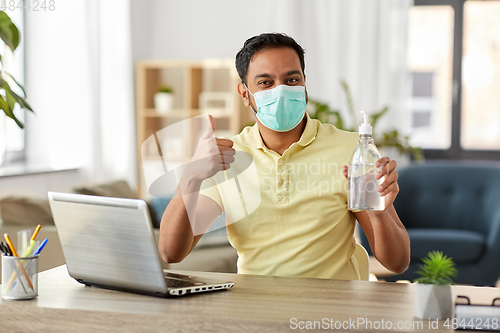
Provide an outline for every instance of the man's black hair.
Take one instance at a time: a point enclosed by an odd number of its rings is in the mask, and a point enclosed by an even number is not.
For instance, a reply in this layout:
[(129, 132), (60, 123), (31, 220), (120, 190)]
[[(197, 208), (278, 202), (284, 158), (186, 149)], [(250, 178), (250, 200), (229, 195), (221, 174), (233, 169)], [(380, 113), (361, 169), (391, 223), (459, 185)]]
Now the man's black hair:
[(246, 40), (242, 49), (237, 53), (235, 62), (236, 68), (242, 82), (243, 83), (247, 82), (246, 78), (248, 70), (249, 64), (255, 54), (260, 51), (269, 48), (273, 48), (290, 47), (294, 49), (298, 55), (303, 73), (305, 72), (304, 49), (292, 38), (282, 33), (264, 33), (257, 36), (252, 37)]

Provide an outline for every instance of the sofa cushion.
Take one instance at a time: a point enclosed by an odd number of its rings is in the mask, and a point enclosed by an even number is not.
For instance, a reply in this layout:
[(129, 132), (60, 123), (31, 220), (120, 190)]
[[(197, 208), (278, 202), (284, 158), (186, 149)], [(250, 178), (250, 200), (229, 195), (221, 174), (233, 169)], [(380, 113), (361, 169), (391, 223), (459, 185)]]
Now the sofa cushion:
[(37, 224), (44, 225), (54, 225), (53, 219), (48, 200), (44, 199), (26, 197), (10, 196), (0, 200), (0, 212), (2, 219), (4, 225), (19, 225), (36, 226)]
[[(74, 192), (79, 194), (99, 196), (122, 198), (134, 199), (138, 198), (135, 192), (133, 191), (125, 180), (119, 180), (100, 184), (83, 186), (81, 187), (73, 188)], [(161, 220), (161, 215), (158, 214), (158, 211), (151, 207), (150, 203), (148, 203), (148, 207), (150, 214), (152, 222), (153, 227), (158, 228)]]
[(441, 251), (446, 255), (453, 258), (456, 263), (470, 263), (478, 260), (485, 249), (486, 239), (482, 234), (476, 232), (459, 230), (445, 229), (410, 229), (407, 230), (410, 237), (411, 247), (411, 258), (414, 260), (419, 260), (427, 255), (431, 251)]
[(84, 186), (73, 189), (75, 193), (89, 195), (112, 197), (122, 198), (137, 199), (137, 195), (131, 189), (126, 181), (122, 180), (115, 181), (101, 184)]
[(148, 202), (148, 204), (150, 208), (151, 217), (153, 222), (153, 227), (155, 228), (159, 228), (163, 214), (167, 206), (171, 199), (170, 197), (152, 197)]
[[(223, 214), (217, 218), (200, 240), (195, 247), (198, 249), (208, 247), (215, 247), (229, 245), (225, 221), (225, 214)], [(172, 198), (167, 196), (165, 197), (154, 197), (150, 199), (148, 204), (151, 208), (151, 213), (155, 228), (159, 228), (161, 223), (161, 219), (166, 208)]]

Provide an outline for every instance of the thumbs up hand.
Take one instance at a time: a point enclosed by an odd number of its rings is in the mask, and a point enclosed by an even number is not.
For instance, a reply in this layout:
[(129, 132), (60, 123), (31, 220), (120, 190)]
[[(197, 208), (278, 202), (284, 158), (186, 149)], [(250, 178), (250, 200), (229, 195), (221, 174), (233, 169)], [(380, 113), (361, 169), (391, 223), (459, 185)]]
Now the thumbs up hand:
[(190, 163), (189, 170), (195, 177), (202, 181), (213, 176), (221, 170), (226, 170), (230, 168), (230, 163), (234, 162), (235, 149), (232, 148), (233, 144), (232, 140), (215, 138), (213, 134), (215, 127), (215, 122), (212, 116), (208, 115), (209, 124), (200, 138), (196, 151)]

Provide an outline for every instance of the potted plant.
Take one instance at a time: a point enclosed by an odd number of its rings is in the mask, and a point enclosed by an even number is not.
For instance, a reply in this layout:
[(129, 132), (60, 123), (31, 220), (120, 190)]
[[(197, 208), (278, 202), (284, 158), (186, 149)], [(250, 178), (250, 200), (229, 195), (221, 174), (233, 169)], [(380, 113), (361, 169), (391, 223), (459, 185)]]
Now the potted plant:
[(170, 86), (164, 85), (158, 89), (158, 90), (154, 97), (155, 104), (155, 108), (158, 113), (163, 113), (161, 114), (167, 113), (172, 109), (173, 101), (173, 90)]
[[(18, 119), (14, 113), (14, 107), (17, 105), (32, 112), (34, 111), (26, 101), (26, 93), (23, 87), (18, 83), (14, 77), (5, 71), (3, 60), (3, 58), (0, 54), (0, 62), (2, 66), (0, 78), (0, 109), (2, 109), (6, 116), (14, 120), (19, 127), (23, 129), (23, 123)], [(8, 15), (4, 11), (0, 11), (0, 37), (5, 44), (14, 52), (19, 44), (20, 38), (19, 31)], [(18, 87), (22, 93), (23, 97), (14, 92), (10, 86), (13, 84)]]
[[(5, 71), (4, 60), (0, 54), (1, 73), (0, 78), (0, 109), (4, 112), (6, 116), (14, 120), (19, 127), (23, 129), (23, 123), (15, 116), (14, 109), (16, 105), (33, 112), (32, 107), (25, 101), (26, 95), (23, 87), (15, 80), (13, 76)], [(14, 52), (18, 46), (20, 41), (20, 37), (19, 30), (4, 11), (0, 11), (0, 39)], [(11, 85), (18, 87), (22, 95), (18, 94), (12, 89)]]
[[(1, 67), (0, 72), (0, 109), (4, 112), (6, 116), (10, 118), (16, 123), (18, 127), (22, 129), (24, 125), (19, 119), (14, 111), (19, 112), (19, 109), (25, 109), (33, 112), (32, 108), (26, 101), (26, 94), (24, 88), (17, 82), (13, 76), (6, 71), (6, 67), (5, 58), (0, 54), (0, 63)], [(15, 51), (19, 44), (21, 36), (17, 27), (12, 21), (5, 11), (0, 11), (0, 38), (9, 49), (13, 52)], [(7, 135), (3, 129), (0, 132), (0, 166), (4, 163)], [(17, 104), (20, 108), (16, 109)]]
[[(357, 131), (357, 127), (360, 123), (355, 111), (353, 99), (349, 86), (343, 79), (340, 83), (345, 94), (351, 122), (351, 126), (347, 125), (339, 110), (333, 110), (326, 104), (309, 98), (308, 105), (308, 111), (312, 119), (317, 119), (323, 123), (328, 123), (332, 124), (338, 128), (349, 131)], [(389, 148), (394, 149), (401, 155), (406, 156), (412, 156), (415, 161), (419, 162), (423, 162), (423, 156), (420, 148), (411, 146), (409, 142), (409, 137), (402, 135), (399, 131), (395, 130), (388, 131), (380, 134), (375, 130), (378, 120), (390, 109), (386, 106), (379, 110), (369, 114), (369, 121), (374, 131), (374, 142), (379, 149)]]
[(420, 277), (416, 279), (414, 299), (414, 316), (421, 319), (437, 319), (450, 318), (452, 313), (451, 284), (453, 284), (452, 278), (456, 276), (457, 272), (453, 259), (442, 254), (442, 252), (434, 251), (429, 253), (427, 257), (422, 259), (424, 265), (419, 265), (420, 269), (417, 273)]

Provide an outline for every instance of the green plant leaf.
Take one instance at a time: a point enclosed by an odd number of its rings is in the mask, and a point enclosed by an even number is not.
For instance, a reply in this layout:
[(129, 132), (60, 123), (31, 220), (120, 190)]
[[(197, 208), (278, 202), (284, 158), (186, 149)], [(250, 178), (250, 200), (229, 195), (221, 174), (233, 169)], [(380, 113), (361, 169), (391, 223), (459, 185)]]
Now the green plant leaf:
[(27, 109), (33, 112), (31, 107), (23, 98), (18, 95), (13, 91), (11, 89), (7, 81), (0, 77), (0, 89), (3, 89), (5, 93), (5, 96), (0, 96), (0, 109), (4, 111), (4, 112), (9, 118), (13, 119), (20, 128), (24, 127), (21, 121), (15, 116), (14, 111), (15, 105), (18, 104), (23, 108)]
[(17, 118), (13, 112), (13, 107), (12, 109), (2, 95), (1, 97), (0, 95), (0, 109), (3, 110), (7, 117), (8, 117), (14, 120), (18, 126), (22, 129), (24, 127), (21, 121)]
[(389, 110), (389, 106), (385, 106), (378, 112), (370, 114), (370, 122), (372, 127), (375, 128), (376, 125), (380, 117), (381, 117)]
[(18, 82), (11, 74), (7, 72), (4, 72), (2, 73), (10, 77), (13, 81), (22, 91), (24, 96), (26, 96), (26, 93), (23, 86), (20, 84)]
[(15, 24), (12, 21), (8, 15), (4, 11), (0, 11), (0, 37), (9, 48), (14, 52), (19, 45), (20, 37), (19, 31)]
[(343, 78), (340, 83), (343, 90), (345, 94), (349, 113), (351, 114), (352, 120), (352, 126), (355, 128), (358, 123), (354, 105), (352, 94), (349, 87), (347, 83)]
[(172, 93), (173, 92), (173, 88), (171, 86), (167, 85), (163, 85), (158, 88), (158, 92), (168, 93)]
[(323, 123), (328, 123), (332, 124), (339, 129), (347, 130), (344, 125), (342, 117), (338, 110), (331, 110), (329, 106), (326, 104), (313, 99), (309, 99), (308, 103), (309, 103), (311, 109), (309, 113), (312, 119), (317, 119)]
[[(308, 107), (308, 111), (313, 119), (317, 119), (323, 123), (330, 123), (340, 129), (351, 131), (355, 131), (358, 123), (353, 98), (349, 86), (345, 80), (341, 80), (340, 84), (345, 95), (348, 109), (352, 122), (352, 127), (348, 127), (339, 110), (333, 110), (326, 104), (313, 99), (309, 99)], [(420, 163), (424, 161), (424, 157), (420, 148), (410, 146), (409, 136), (404, 136), (396, 130), (392, 130), (379, 134), (374, 139), (378, 148), (387, 147), (392, 147), (396, 148), (398, 152), (404, 155), (411, 155), (415, 161)], [(389, 110), (389, 106), (384, 106), (381, 110), (370, 115), (370, 122), (376, 134), (377, 134), (375, 127), (378, 123), (379, 119), (383, 117)], [(309, 112), (309, 106), (313, 109)]]
[[(21, 121), (15, 116), (14, 111), (15, 105), (18, 104), (23, 108), (27, 109), (33, 112), (33, 110), (23, 97), (20, 96), (13, 91), (7, 81), (2, 77), (0, 77), (0, 89), (4, 91), (4, 96), (0, 96), (0, 108), (9, 118), (13, 119), (20, 128), (24, 127)], [(14, 52), (19, 45), (20, 37), (19, 31), (8, 15), (4, 11), (0, 11), (0, 39)], [(15, 79), (12, 75), (5, 73), (6, 75), (10, 77), (13, 81), (22, 91), (24, 97), (26, 97), (26, 93), (23, 87)], [(0, 61), (3, 67), (3, 59), (0, 54)]]
[(428, 256), (422, 259), (423, 264), (419, 266), (420, 270), (415, 272), (422, 277), (415, 279), (415, 283), (416, 282), (427, 284), (435, 284), (440, 285), (449, 284), (453, 284), (452, 278), (456, 277), (457, 271), (455, 267), (455, 264), (452, 258), (448, 257), (441, 252), (433, 251), (428, 254)]
[(13, 91), (11, 89), (7, 82), (3, 81), (6, 83), (3, 87), (6, 93), (8, 103), (11, 99), (14, 104), (17, 103), (23, 108), (30, 110), (32, 112), (34, 112), (30, 105), (26, 102), (24, 98), (23, 98), (18, 95)]

